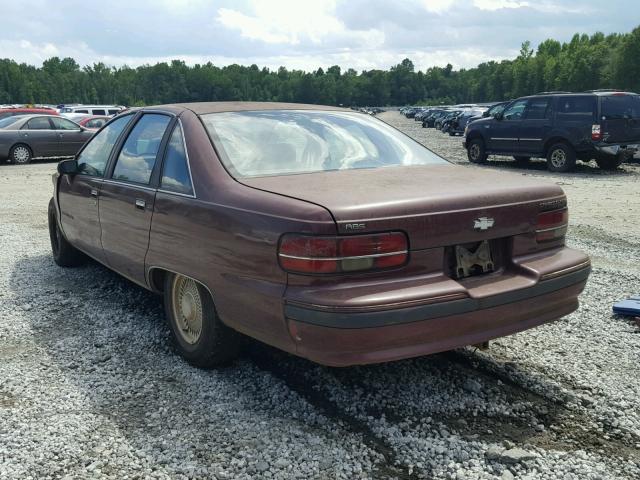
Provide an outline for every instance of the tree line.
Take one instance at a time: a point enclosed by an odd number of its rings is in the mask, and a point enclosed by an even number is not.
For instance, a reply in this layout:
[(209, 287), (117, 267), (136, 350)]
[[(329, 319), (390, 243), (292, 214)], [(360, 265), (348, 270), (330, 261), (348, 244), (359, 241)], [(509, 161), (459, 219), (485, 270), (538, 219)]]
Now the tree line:
[(190, 66), (179, 60), (132, 68), (127, 66), (113, 67), (100, 63), (82, 67), (72, 58), (49, 58), (39, 67), (0, 58), (0, 104), (25, 103), (57, 104), (74, 103), (120, 104), (130, 106), (182, 102), (237, 100), (293, 102), (351, 106), (457, 103), (490, 101), (508, 99), (543, 91), (582, 91), (590, 89), (611, 88), (640, 91), (640, 25), (628, 34), (577, 34), (568, 42), (562, 43), (552, 39), (545, 40), (534, 50), (528, 41), (523, 43), (519, 54), (515, 59), (482, 63), (475, 68), (454, 70), (450, 64), (445, 67), (432, 67), (424, 71), (416, 71), (411, 60), (407, 59), (387, 70), (369, 70), (358, 72), (351, 68), (344, 71), (338, 66), (308, 72), (281, 67), (276, 70), (236, 64), (222, 67), (209, 63)]

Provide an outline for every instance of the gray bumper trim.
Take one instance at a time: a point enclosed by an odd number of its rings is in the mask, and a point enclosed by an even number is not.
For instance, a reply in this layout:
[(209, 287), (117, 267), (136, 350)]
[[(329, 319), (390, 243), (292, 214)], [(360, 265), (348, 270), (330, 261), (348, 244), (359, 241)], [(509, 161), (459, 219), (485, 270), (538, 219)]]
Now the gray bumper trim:
[(290, 319), (301, 322), (326, 327), (351, 329), (352, 328), (368, 328), (402, 324), (467, 313), (520, 301), (546, 294), (583, 282), (589, 277), (591, 267), (586, 268), (555, 278), (538, 282), (534, 286), (479, 299), (470, 298), (445, 302), (391, 310), (367, 312), (347, 313), (324, 311), (292, 305), (285, 305), (285, 316)]

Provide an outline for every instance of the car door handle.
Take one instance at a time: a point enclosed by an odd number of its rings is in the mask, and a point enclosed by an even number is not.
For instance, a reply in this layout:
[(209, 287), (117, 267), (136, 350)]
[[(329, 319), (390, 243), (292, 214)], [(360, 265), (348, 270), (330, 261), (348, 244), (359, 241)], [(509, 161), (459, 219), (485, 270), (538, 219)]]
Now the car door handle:
[(91, 189), (90, 194), (92, 197), (97, 198), (98, 196), (98, 191), (95, 189)]
[(135, 202), (135, 207), (138, 209), (144, 210), (146, 206), (146, 204), (145, 200), (141, 199), (136, 199)]

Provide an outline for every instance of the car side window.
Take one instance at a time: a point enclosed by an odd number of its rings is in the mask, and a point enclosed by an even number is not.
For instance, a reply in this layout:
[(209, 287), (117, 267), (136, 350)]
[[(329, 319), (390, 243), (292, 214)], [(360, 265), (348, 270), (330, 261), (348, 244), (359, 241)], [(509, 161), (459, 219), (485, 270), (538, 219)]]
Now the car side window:
[(52, 117), (51, 120), (54, 125), (54, 129), (59, 130), (79, 130), (80, 126), (71, 121), (63, 118)]
[(534, 120), (549, 119), (551, 116), (551, 102), (549, 97), (544, 97), (540, 98), (534, 98), (530, 99), (527, 105), (525, 115), (526, 119), (530, 120)]
[(106, 165), (112, 150), (118, 138), (133, 116), (128, 115), (116, 119), (97, 134), (93, 136), (86, 146), (81, 152), (77, 158), (79, 173), (92, 176), (103, 176)]
[(93, 111), (92, 109), (92, 114), (95, 115), (105, 115), (105, 110), (103, 109), (94, 109)]
[(188, 164), (188, 159), (181, 125), (178, 123), (174, 129), (168, 143), (164, 160), (161, 182), (161, 189), (183, 194), (194, 195), (191, 177)]
[(520, 120), (522, 117), (528, 100), (518, 100), (504, 110), (503, 117), (504, 120)]
[(556, 118), (561, 121), (593, 121), (595, 118), (596, 106), (595, 97), (587, 96), (567, 96), (558, 99), (558, 109)]
[(168, 115), (157, 114), (144, 114), (130, 133), (118, 157), (112, 177), (114, 179), (143, 184), (149, 183), (163, 136), (171, 119)]
[(30, 119), (27, 123), (27, 128), (31, 130), (48, 130), (52, 129), (48, 117), (37, 117)]

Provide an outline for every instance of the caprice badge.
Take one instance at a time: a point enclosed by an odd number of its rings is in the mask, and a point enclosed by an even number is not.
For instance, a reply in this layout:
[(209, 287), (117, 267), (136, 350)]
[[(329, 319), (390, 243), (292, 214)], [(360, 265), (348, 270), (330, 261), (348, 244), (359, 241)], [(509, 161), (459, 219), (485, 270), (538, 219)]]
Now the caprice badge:
[(484, 231), (489, 229), (489, 228), (493, 227), (495, 222), (493, 218), (487, 217), (481, 217), (474, 220), (474, 229)]

